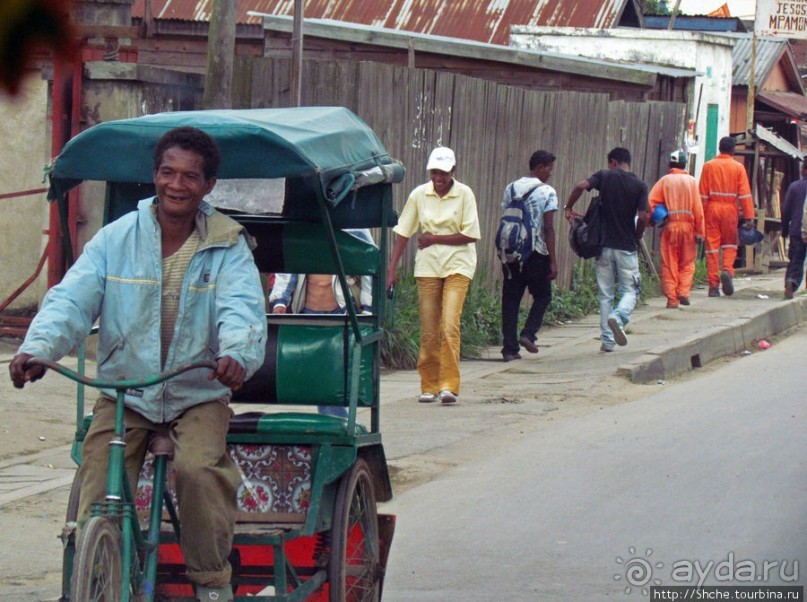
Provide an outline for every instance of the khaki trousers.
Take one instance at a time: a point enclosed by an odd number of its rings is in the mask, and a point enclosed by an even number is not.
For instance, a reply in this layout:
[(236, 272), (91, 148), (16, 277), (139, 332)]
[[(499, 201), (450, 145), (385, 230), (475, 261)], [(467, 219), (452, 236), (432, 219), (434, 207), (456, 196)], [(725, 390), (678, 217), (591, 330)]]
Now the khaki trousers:
[(460, 320), (470, 281), (466, 276), (454, 274), (445, 278), (427, 277), (416, 277), (418, 292), (421, 333), (418, 369), (421, 380), (421, 392), (437, 394), (445, 389), (459, 395), (460, 389), (460, 347), (461, 341)]
[[(151, 432), (167, 434), (175, 445), (173, 465), (176, 475), (176, 490), (181, 527), (181, 547), (189, 579), (196, 584), (209, 587), (223, 587), (230, 583), (231, 568), (227, 559), (231, 549), (237, 504), (236, 491), (241, 479), (238, 470), (225, 451), (227, 431), (232, 410), (220, 400), (193, 406), (171, 423), (155, 424), (127, 407), (124, 417), (126, 427), (125, 465), (133, 492), (147, 449)], [(92, 422), (82, 447), (82, 463), (78, 472), (81, 489), (78, 511), (79, 524), (83, 523), (91, 514), (91, 504), (105, 500), (109, 443), (114, 435), (115, 401), (101, 396), (94, 408)]]

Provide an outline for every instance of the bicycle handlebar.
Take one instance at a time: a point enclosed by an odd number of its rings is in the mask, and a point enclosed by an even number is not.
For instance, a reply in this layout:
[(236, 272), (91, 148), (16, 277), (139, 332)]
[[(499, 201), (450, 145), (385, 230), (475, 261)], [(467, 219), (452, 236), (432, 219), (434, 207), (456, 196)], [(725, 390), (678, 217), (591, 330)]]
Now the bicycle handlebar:
[(39, 366), (44, 368), (51, 369), (76, 382), (99, 389), (106, 388), (120, 391), (128, 389), (145, 387), (159, 384), (182, 373), (199, 368), (207, 368), (213, 370), (217, 369), (217, 362), (208, 360), (197, 362), (176, 368), (145, 379), (136, 380), (104, 381), (93, 379), (78, 373), (58, 363), (48, 359), (39, 357), (33, 357), (26, 361), (24, 367)]

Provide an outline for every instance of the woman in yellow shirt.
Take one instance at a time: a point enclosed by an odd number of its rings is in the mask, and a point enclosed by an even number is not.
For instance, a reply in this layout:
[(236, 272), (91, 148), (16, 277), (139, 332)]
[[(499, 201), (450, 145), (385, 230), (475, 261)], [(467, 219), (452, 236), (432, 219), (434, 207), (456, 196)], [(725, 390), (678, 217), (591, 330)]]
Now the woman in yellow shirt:
[(456, 160), (452, 149), (439, 147), (432, 151), (427, 165), (430, 181), (415, 188), (408, 198), (394, 231), (397, 235), (388, 268), (387, 288), (397, 283), (397, 266), (410, 238), (419, 231), (414, 271), (418, 292), (421, 333), (418, 369), (421, 380), (421, 394), (417, 399), (423, 403), (439, 401), (445, 404), (456, 403), (460, 388), (460, 319), (469, 285), (476, 269), (476, 253), (475, 242), (481, 237), (475, 197), (472, 190), (466, 185), (455, 180)]

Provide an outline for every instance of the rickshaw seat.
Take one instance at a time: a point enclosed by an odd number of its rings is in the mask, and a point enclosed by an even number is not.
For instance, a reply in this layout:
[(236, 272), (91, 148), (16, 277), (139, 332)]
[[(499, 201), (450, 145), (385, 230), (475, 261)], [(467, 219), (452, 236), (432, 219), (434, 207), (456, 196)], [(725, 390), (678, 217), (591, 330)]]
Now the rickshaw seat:
[[(274, 404), (297, 406), (326, 406), (347, 407), (349, 403), (350, 377), (354, 362), (351, 351), (354, 343), (354, 333), (346, 318), (339, 316), (270, 316), (264, 364), (231, 398), (234, 403)], [(361, 348), (357, 400), (358, 407), (370, 407), (373, 403), (373, 361), (374, 345), (366, 345)], [(327, 430), (335, 428), (326, 417), (304, 417), (293, 423), (290, 418), (266, 418), (266, 429), (270, 424), (293, 426), (310, 425), (310, 428)], [(363, 337), (372, 334), (371, 325), (360, 325)]]
[[(309, 435), (342, 436), (347, 434), (347, 421), (343, 418), (321, 414), (283, 413), (245, 412), (234, 416), (230, 421), (229, 433), (234, 434), (255, 434), (277, 432), (291, 433), (291, 432)], [(362, 434), (368, 432), (363, 425), (357, 424), (357, 427)]]

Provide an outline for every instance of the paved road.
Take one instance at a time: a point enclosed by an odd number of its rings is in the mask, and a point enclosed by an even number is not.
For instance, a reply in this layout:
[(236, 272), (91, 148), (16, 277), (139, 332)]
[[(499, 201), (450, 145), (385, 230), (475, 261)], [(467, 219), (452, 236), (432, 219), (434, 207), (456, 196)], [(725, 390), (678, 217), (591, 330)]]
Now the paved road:
[[(651, 299), (637, 310), (628, 331), (630, 345), (611, 354), (598, 353), (597, 316), (541, 331), (541, 353), (503, 365), (495, 348), (480, 360), (463, 362), (463, 390), (457, 407), (417, 404), (418, 380), (415, 371), (386, 372), (382, 377), (382, 429), (396, 497), (403, 497), (407, 491), (451, 473), (451, 469), (503, 454), (536, 431), (604, 412), (653, 394), (658, 385), (635, 385), (616, 375), (619, 369), (624, 375), (644, 366), (654, 367), (662, 357), (669, 367), (683, 358), (685, 369), (690, 369), (690, 357), (697, 353), (706, 363), (716, 357), (714, 342), (725, 342), (724, 337), (711, 336), (722, 330), (729, 334), (729, 353), (745, 348), (754, 349), (754, 341), (800, 322), (805, 294), (790, 302), (781, 302), (781, 274), (737, 279), (737, 293), (730, 299), (707, 299), (704, 290), (694, 291), (692, 307), (676, 311), (664, 310), (664, 299)], [(61, 530), (73, 466), (67, 455), (75, 424), (75, 395), (73, 387), (57, 375), (51, 375), (20, 392), (13, 389), (6, 378), (0, 378), (0, 531), (4, 545), (0, 547), (0, 601), (31, 602), (58, 595), (61, 551), (56, 536)], [(14, 346), (0, 340), (0, 370), (5, 370)], [(643, 544), (618, 541), (609, 561), (625, 546)], [(400, 526), (393, 551), (406, 534)], [(558, 496), (551, 503), (566, 506), (566, 499)], [(552, 459), (554, 450), (547, 450), (546, 457)]]
[(441, 478), (400, 495), (385, 508), (399, 517), (385, 588), (384, 602), (487, 602), (491, 600), (558, 602), (645, 599), (636, 585), (625, 595), (627, 565), (633, 558), (649, 559), (653, 577), (665, 585), (674, 585), (672, 568), (676, 564), (750, 560), (760, 568), (764, 561), (789, 561), (783, 575), (793, 575), (795, 560), (807, 571), (807, 435), (805, 431), (804, 350), (807, 346), (807, 327), (766, 353), (742, 358), (700, 376), (666, 387), (649, 396), (576, 418), (553, 422), (512, 441), (511, 446), (443, 473)]

